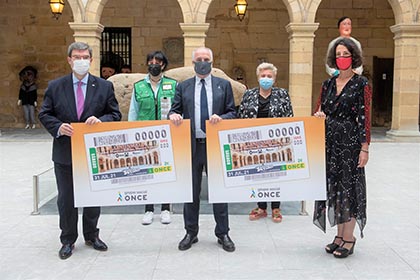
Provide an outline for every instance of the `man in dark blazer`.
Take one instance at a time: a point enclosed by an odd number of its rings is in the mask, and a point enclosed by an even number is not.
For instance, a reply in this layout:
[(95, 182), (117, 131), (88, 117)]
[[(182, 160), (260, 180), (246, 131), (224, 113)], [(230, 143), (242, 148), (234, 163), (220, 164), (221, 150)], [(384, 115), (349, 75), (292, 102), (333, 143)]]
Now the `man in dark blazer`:
[[(211, 75), (211, 70), (213, 58), (212, 52), (209, 48), (201, 47), (193, 51), (193, 62), (196, 76), (182, 82), (177, 87), (175, 95), (169, 115), (170, 120), (176, 125), (181, 124), (183, 119), (191, 119), (192, 165), (193, 187), (193, 203), (184, 203), (184, 222), (186, 234), (179, 244), (179, 250), (188, 250), (194, 243), (198, 242), (200, 197), (202, 176), (203, 167), (207, 167), (205, 120), (209, 120), (210, 124), (215, 124), (225, 119), (232, 119), (236, 117), (233, 94), (231, 84), (226, 80)], [(215, 232), (218, 243), (222, 245), (223, 249), (232, 253), (235, 249), (235, 245), (229, 236), (228, 205), (224, 203), (213, 204), (213, 211), (216, 223)]]
[[(73, 133), (72, 123), (80, 122), (90, 125), (102, 122), (118, 121), (122, 118), (114, 92), (112, 83), (90, 74), (89, 69), (92, 58), (92, 49), (86, 43), (76, 42), (69, 46), (67, 60), (72, 69), (72, 74), (50, 81), (46, 90), (43, 103), (39, 115), (39, 120), (53, 137), (53, 145), (52, 158), (54, 166), (58, 192), (57, 204), (59, 212), (61, 233), (60, 238), (62, 246), (59, 252), (59, 257), (64, 260), (71, 256), (74, 244), (78, 236), (77, 228), (78, 218), (78, 209), (74, 207), (73, 182), (71, 147), (71, 137)], [(97, 225), (100, 214), (100, 207), (85, 207), (83, 211), (83, 233), (86, 245), (90, 246), (99, 251), (107, 251), (107, 245), (99, 237), (99, 231)]]

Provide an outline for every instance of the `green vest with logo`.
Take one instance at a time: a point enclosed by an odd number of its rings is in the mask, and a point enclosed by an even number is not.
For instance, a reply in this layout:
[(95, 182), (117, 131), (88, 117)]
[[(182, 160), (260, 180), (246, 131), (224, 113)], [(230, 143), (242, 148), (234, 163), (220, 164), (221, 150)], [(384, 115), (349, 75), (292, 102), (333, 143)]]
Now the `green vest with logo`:
[(154, 93), (152, 88), (150, 84), (144, 79), (134, 84), (135, 94), (135, 98), (139, 105), (138, 112), (137, 120), (157, 120), (166, 119), (166, 116), (162, 118), (162, 106), (164, 106), (164, 112), (169, 110), (173, 100), (175, 93), (177, 81), (171, 78), (163, 76), (160, 83), (157, 94), (156, 98), (154, 97)]

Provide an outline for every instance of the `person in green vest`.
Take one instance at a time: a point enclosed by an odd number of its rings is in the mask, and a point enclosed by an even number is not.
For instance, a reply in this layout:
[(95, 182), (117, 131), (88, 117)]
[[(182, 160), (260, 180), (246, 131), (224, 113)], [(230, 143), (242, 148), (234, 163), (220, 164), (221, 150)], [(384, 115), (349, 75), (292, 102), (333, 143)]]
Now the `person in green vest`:
[[(164, 75), (163, 72), (166, 68), (168, 64), (168, 60), (165, 54), (161, 51), (153, 51), (147, 55), (146, 62), (148, 66), (148, 75), (143, 79), (134, 84), (128, 117), (128, 121), (159, 120), (166, 120), (174, 97), (177, 84), (177, 81)], [(154, 212), (154, 204), (150, 204), (145, 206), (145, 214), (142, 221), (142, 225), (148, 225), (153, 222)], [(170, 204), (162, 204), (160, 217), (162, 225), (171, 223), (170, 208)]]

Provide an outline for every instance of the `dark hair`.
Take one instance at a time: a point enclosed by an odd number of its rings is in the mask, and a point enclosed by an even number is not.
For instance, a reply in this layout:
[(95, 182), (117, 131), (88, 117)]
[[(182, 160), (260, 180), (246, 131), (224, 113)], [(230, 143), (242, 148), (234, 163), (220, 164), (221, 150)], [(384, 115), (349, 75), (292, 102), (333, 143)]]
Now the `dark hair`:
[(327, 61), (326, 62), (329, 67), (333, 68), (337, 68), (336, 61), (336, 49), (338, 45), (342, 45), (346, 47), (351, 54), (352, 58), (352, 69), (354, 69), (362, 65), (363, 63), (363, 58), (360, 50), (357, 46), (353, 41), (352, 39), (346, 38), (340, 38), (335, 42), (333, 47), (329, 50), (327, 57)]
[(126, 68), (127, 68), (131, 70), (131, 66), (129, 64), (125, 64), (121, 66), (121, 69)]
[(29, 65), (25, 67), (19, 72), (19, 77), (21, 78), (26, 75), (27, 75), (27, 72), (32, 72), (35, 79), (36, 77), (37, 79), (37, 69), (32, 66)]
[(107, 62), (109, 61), (102, 63), (100, 67), (101, 69), (105, 67), (114, 69), (117, 73), (118, 69), (117, 66), (112, 62)]
[(342, 21), (344, 21), (346, 19), (350, 19), (351, 21), (351, 18), (347, 16), (344, 16), (340, 18), (339, 19), (337, 23), (337, 28), (339, 28)]
[(168, 64), (168, 59), (165, 54), (161, 51), (153, 51), (148, 54), (146, 60), (146, 65), (147, 65), (149, 61), (153, 60), (153, 58), (155, 59), (163, 62), (163, 71), (165, 70)]
[(68, 50), (68, 57), (71, 57), (73, 49), (74, 50), (88, 50), (89, 52), (90, 57), (92, 58), (92, 53), (93, 53), (92, 49), (87, 43), (81, 42), (73, 42), (73, 43), (69, 45)]

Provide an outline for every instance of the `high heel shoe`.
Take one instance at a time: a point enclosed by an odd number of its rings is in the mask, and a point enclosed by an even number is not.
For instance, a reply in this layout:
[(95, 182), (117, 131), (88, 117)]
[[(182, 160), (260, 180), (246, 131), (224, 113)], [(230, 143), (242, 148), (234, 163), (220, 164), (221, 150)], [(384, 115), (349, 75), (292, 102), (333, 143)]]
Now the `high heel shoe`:
[(343, 240), (343, 238), (338, 236), (335, 236), (335, 237), (332, 243), (331, 243), (327, 245), (326, 244), (325, 250), (327, 253), (332, 254), (336, 249), (340, 247), (340, 244), (336, 244), (335, 241), (337, 239), (341, 240), (342, 242)]
[[(339, 258), (345, 258), (352, 254), (353, 254), (355, 245), (356, 243), (356, 238), (354, 238), (354, 241), (347, 241), (343, 239), (343, 242), (341, 246), (335, 250), (334, 255), (334, 257)], [(343, 247), (346, 243), (353, 244), (351, 248), (349, 249)], [(340, 254), (337, 254), (338, 253)]]

